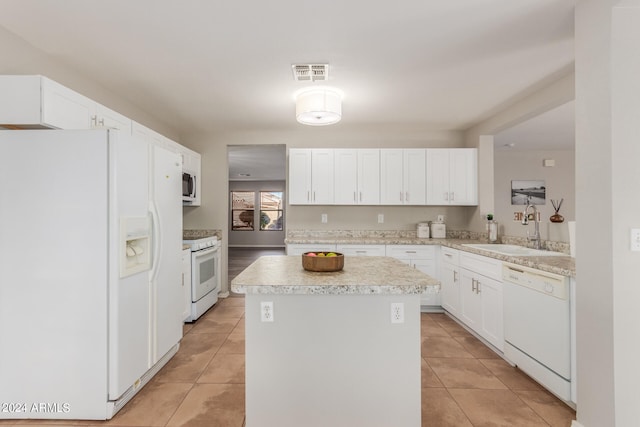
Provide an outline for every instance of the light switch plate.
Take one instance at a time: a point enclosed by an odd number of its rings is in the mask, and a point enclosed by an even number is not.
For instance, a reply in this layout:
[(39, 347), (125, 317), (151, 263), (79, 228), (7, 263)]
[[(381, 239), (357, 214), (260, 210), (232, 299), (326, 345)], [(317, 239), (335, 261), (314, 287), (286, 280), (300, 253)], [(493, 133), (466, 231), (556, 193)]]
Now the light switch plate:
[(640, 251), (640, 229), (636, 228), (632, 229), (631, 230), (631, 241), (630, 250), (633, 251)]

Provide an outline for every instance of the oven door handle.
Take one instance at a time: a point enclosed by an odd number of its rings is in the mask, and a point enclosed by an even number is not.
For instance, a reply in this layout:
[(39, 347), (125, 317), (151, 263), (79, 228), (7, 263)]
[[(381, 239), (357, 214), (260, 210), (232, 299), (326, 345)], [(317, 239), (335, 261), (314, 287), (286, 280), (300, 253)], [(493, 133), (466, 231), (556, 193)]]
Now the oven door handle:
[(217, 251), (220, 249), (219, 246), (215, 245), (215, 246), (192, 252), (196, 257), (199, 257), (208, 255)]

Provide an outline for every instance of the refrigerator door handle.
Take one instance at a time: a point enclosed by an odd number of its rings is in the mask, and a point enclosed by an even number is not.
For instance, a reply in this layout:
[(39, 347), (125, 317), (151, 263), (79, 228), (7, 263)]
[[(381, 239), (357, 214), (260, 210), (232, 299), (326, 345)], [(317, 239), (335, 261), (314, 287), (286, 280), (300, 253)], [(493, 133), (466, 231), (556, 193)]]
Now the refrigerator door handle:
[(152, 233), (152, 245), (153, 249), (152, 262), (150, 273), (150, 279), (151, 281), (155, 280), (158, 272), (158, 263), (160, 256), (160, 237), (159, 239), (160, 231), (160, 221), (157, 208), (154, 202), (150, 202), (149, 213), (151, 217)]

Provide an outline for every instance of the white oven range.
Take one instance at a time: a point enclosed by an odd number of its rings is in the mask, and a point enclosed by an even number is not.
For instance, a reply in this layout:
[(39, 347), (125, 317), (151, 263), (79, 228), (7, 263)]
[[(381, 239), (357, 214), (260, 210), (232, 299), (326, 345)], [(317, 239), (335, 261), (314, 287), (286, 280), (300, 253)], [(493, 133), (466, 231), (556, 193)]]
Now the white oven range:
[(212, 236), (190, 240), (183, 240), (183, 244), (190, 246), (191, 252), (191, 315), (184, 321), (191, 322), (196, 320), (217, 302), (221, 286), (220, 271), (220, 247), (221, 245), (216, 236)]

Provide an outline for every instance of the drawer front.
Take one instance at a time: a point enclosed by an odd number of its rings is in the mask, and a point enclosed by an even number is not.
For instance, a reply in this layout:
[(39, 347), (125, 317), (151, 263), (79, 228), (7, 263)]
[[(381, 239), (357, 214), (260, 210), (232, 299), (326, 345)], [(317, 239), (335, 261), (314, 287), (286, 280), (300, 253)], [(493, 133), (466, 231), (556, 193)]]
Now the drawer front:
[(446, 262), (451, 264), (458, 265), (459, 263), (459, 252), (458, 250), (442, 246), (441, 251), (441, 258), (442, 262)]
[(402, 259), (436, 259), (436, 246), (416, 245), (386, 245), (386, 256)]
[(310, 251), (319, 252), (327, 252), (336, 251), (336, 244), (287, 244), (287, 255), (301, 255), (306, 252), (312, 252)]
[(496, 259), (482, 256), (465, 252), (461, 252), (459, 255), (460, 263), (460, 267), (465, 268), (474, 272), (499, 281), (502, 281), (502, 262)]
[(336, 251), (341, 253), (347, 256), (385, 256), (385, 245), (345, 245), (337, 244), (336, 247)]

